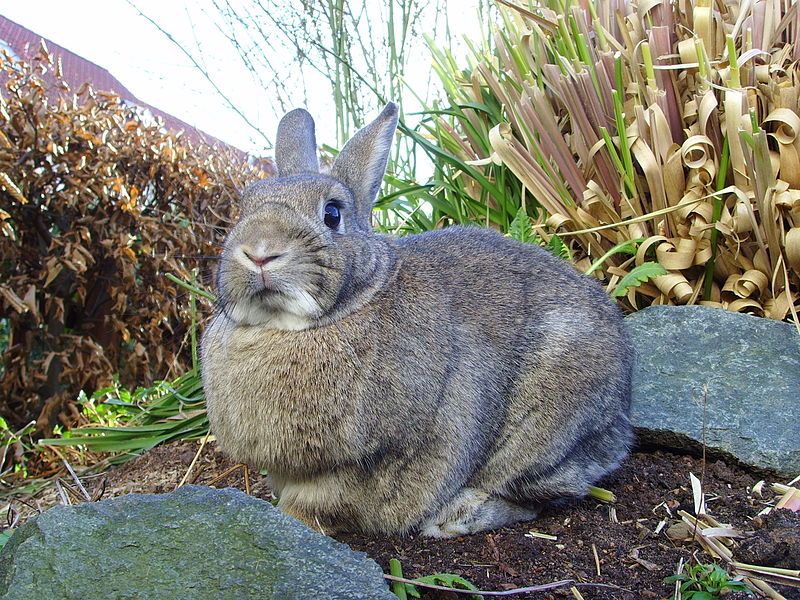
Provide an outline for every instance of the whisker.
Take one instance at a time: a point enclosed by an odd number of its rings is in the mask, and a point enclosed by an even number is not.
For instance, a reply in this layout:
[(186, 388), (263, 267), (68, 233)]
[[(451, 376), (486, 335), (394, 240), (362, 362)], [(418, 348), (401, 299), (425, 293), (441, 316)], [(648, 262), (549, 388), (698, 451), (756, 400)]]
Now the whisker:
[(310, 266), (315, 267), (322, 269), (325, 269), (331, 271), (337, 271), (338, 269), (328, 264), (319, 262), (321, 263), (306, 263)]
[(214, 256), (210, 255), (173, 255), (172, 258), (187, 259), (217, 260), (221, 260), (223, 258), (218, 255)]

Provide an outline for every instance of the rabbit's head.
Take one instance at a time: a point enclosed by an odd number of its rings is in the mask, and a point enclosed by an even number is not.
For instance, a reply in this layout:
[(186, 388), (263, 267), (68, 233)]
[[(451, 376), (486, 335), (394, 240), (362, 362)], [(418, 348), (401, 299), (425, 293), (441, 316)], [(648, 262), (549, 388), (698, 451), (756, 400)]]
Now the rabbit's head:
[(380, 275), (388, 269), (385, 244), (377, 242), (371, 230), (370, 215), (384, 174), (397, 121), (397, 106), (389, 103), (374, 122), (359, 131), (346, 144), (334, 162), (329, 174), (320, 174), (313, 119), (307, 111), (299, 109), (287, 113), (279, 123), (274, 154), (279, 177), (257, 182), (243, 192), (240, 219), (226, 239), (217, 278), (219, 308), (236, 324), (269, 326), (280, 329), (304, 329), (325, 318), (355, 310), (379, 284)]

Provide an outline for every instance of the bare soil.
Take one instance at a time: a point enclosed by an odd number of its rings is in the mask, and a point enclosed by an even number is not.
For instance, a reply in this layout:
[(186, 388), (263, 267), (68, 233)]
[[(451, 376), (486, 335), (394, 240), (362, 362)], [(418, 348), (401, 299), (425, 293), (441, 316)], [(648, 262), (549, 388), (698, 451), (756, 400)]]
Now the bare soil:
[[(368, 536), (344, 533), (335, 537), (372, 557), (387, 571), (390, 558), (400, 559), (406, 576), (412, 578), (442, 572), (458, 574), (484, 590), (505, 590), (567, 579), (584, 584), (603, 584), (610, 587), (579, 586), (580, 593), (586, 600), (611, 598), (650, 599), (669, 598), (675, 589), (662, 580), (675, 572), (678, 562), (713, 561), (690, 536), (682, 540), (677, 511), (694, 512), (689, 472), (702, 479), (710, 515), (745, 533), (733, 556), (744, 563), (800, 569), (800, 514), (778, 509), (763, 517), (757, 514), (775, 498), (764, 485), (763, 497), (752, 491), (759, 477), (721, 461), (705, 462), (697, 458), (658, 451), (633, 453), (617, 472), (598, 484), (617, 495), (614, 507), (587, 499), (548, 508), (537, 520), (490, 532), (440, 541), (419, 536)], [(102, 475), (83, 479), (92, 496), (106, 498), (134, 492), (159, 493), (171, 491), (181, 482), (197, 453), (198, 443), (181, 443), (157, 448)], [(233, 466), (212, 443), (206, 446), (190, 473), (189, 483), (209, 484)], [(250, 472), (250, 494), (268, 500), (272, 498), (266, 476)], [(237, 469), (213, 485), (246, 489), (243, 470)], [(567, 587), (534, 596), (541, 599), (576, 598)], [(772, 585), (787, 598), (800, 598), (800, 589)], [(52, 492), (37, 500), (42, 508), (57, 501)], [(425, 599), (456, 598), (455, 594), (428, 592)], [(549, 534), (557, 539), (536, 538), (532, 533)]]

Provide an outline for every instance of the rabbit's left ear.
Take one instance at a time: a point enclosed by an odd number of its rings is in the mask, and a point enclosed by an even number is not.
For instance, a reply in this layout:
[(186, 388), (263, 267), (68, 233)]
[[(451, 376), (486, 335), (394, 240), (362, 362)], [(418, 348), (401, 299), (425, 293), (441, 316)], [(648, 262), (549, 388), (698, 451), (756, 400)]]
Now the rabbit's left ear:
[(275, 160), (279, 176), (284, 177), (306, 173), (315, 174), (319, 173), (314, 121), (310, 114), (304, 109), (296, 109), (287, 113), (281, 120), (278, 126), (275, 147)]
[(373, 205), (379, 191), (386, 168), (391, 147), (398, 120), (398, 106), (393, 103), (388, 103), (381, 113), (374, 121), (357, 132), (345, 145), (331, 167), (331, 175), (345, 183), (354, 194), (356, 206), (356, 220), (360, 228), (370, 230), (370, 217)]

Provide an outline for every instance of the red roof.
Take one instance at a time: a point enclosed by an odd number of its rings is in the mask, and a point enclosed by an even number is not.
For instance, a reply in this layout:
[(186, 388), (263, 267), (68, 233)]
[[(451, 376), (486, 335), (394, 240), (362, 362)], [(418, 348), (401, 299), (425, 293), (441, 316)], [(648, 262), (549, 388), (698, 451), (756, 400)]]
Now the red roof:
[[(95, 90), (112, 92), (124, 99), (150, 111), (154, 115), (159, 116), (167, 129), (175, 133), (183, 131), (192, 138), (217, 146), (225, 146), (242, 155), (246, 154), (187, 123), (140, 100), (107, 70), (0, 15), (0, 51), (6, 44), (17, 58), (30, 62), (39, 52), (43, 40), (49, 53), (60, 63), (63, 79), (75, 93), (84, 83), (90, 83)], [(54, 73), (49, 70), (42, 76), (51, 89), (56, 89), (56, 81)]]

